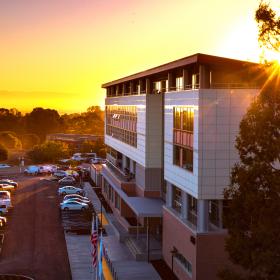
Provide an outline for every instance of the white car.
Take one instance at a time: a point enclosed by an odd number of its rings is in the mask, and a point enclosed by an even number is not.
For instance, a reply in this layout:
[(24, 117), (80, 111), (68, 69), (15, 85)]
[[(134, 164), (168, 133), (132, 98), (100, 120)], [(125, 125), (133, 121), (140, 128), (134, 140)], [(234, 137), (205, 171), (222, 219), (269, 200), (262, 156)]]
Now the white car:
[(76, 201), (70, 201), (66, 200), (68, 201), (63, 201), (60, 205), (61, 210), (85, 210), (89, 208), (89, 206), (85, 203), (80, 202)]
[(56, 166), (52, 165), (42, 165), (44, 166), (40, 166), (39, 169), (39, 173), (42, 174), (50, 174), (56, 172), (57, 168)]
[(74, 177), (70, 176), (67, 176), (63, 178), (58, 181), (59, 185), (72, 185), (76, 183), (76, 181)]
[(86, 200), (90, 201), (88, 197), (77, 194), (67, 194), (69, 195), (65, 195), (63, 199), (66, 200), (72, 198), (77, 198)]
[(58, 193), (59, 195), (74, 194), (82, 194), (83, 192), (84, 191), (80, 188), (75, 187), (71, 186), (63, 186), (65, 187), (61, 187), (58, 189)]
[(5, 168), (7, 168), (12, 167), (10, 165), (6, 164), (1, 164), (0, 162), (0, 169)]
[(11, 199), (11, 195), (9, 191), (0, 191), (0, 205), (4, 205), (2, 204), (6, 205), (6, 208), (11, 208), (12, 206)]

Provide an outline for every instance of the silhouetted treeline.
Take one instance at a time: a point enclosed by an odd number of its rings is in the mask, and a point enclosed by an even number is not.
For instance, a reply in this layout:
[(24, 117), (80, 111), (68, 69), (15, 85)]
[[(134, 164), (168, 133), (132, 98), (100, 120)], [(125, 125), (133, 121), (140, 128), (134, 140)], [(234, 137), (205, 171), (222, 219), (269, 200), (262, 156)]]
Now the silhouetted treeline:
[(47, 134), (54, 133), (66, 133), (89, 134), (102, 135), (104, 132), (104, 113), (99, 106), (93, 106), (88, 108), (86, 112), (81, 113), (67, 114), (60, 115), (57, 111), (52, 109), (34, 108), (31, 112), (24, 115), (16, 109), (10, 109), (0, 108), (0, 143), (1, 143), (8, 148), (30, 148), (37, 144), (44, 142)]

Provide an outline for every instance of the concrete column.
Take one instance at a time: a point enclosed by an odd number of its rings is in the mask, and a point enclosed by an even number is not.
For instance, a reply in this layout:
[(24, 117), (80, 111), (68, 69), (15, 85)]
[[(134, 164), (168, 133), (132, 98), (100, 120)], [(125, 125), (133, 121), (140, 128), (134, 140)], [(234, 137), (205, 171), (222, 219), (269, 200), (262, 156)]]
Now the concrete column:
[(151, 87), (151, 82), (149, 78), (146, 78), (146, 92), (147, 94), (151, 94), (152, 93), (151, 90), (152, 90)]
[(197, 212), (198, 210), (197, 217), (197, 232), (207, 232), (208, 230), (209, 212), (209, 204), (208, 200), (203, 200), (199, 199), (197, 202), (197, 208), (198, 206)]
[(219, 217), (219, 228), (221, 228), (222, 230), (223, 226), (223, 201), (221, 200), (218, 201)]
[(130, 95), (134, 94), (133, 93), (133, 81), (130, 81)]
[(124, 155), (122, 155), (122, 170), (123, 170), (127, 167), (126, 164), (126, 156)]
[(200, 84), (200, 88), (210, 88), (210, 75), (209, 71), (206, 67), (205, 65), (200, 65), (199, 68), (199, 76)]
[(143, 89), (143, 80), (140, 79), (139, 82), (139, 89), (138, 94), (141, 94), (141, 92)]
[(134, 163), (133, 165), (134, 161), (132, 159), (128, 159), (130, 160), (130, 172), (133, 173), (134, 173)]
[(171, 182), (170, 184), (167, 180), (166, 185), (166, 206), (171, 208), (172, 206), (172, 187)]
[(169, 87), (168, 91), (173, 90), (175, 89), (176, 85), (175, 77), (173, 73), (171, 72), (169, 72), (168, 75), (168, 87)]
[(191, 82), (189, 80), (189, 73), (187, 69), (183, 69), (183, 86), (184, 90), (187, 89), (187, 85), (188, 86), (192, 87), (190, 86)]
[(182, 210), (181, 215), (182, 219), (186, 220), (187, 218), (187, 212), (188, 206), (187, 193), (183, 191), (182, 192)]

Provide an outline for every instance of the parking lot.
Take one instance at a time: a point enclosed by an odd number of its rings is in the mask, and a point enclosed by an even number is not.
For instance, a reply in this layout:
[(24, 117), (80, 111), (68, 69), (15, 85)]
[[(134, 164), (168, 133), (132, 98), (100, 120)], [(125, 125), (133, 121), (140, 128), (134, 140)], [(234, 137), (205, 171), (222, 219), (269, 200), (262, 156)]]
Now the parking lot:
[[(8, 215), (8, 224), (5, 230), (5, 238), (0, 261), (0, 273), (20, 274), (32, 277), (35, 279), (43, 280), (60, 279), (58, 280), (71, 279), (71, 275), (66, 246), (63, 229), (61, 225), (60, 212), (58, 207), (59, 203), (59, 199), (57, 195), (57, 183), (52, 182), (47, 180), (43, 177), (37, 177), (20, 175), (15, 172), (10, 176), (20, 184), (12, 198), (14, 208)], [(6, 178), (9, 174), (7, 171)]]

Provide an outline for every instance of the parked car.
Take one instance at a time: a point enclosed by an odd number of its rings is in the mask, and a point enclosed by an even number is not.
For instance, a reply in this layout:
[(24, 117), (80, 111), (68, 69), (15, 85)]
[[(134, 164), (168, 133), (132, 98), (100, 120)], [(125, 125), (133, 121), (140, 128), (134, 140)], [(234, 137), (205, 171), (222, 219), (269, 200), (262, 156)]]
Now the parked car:
[(61, 210), (85, 210), (89, 208), (88, 204), (76, 201), (67, 201), (69, 200), (65, 201), (61, 203), (60, 202), (60, 206)]
[(39, 167), (34, 165), (30, 166), (29, 166), (24, 170), (24, 174), (27, 175), (38, 175), (39, 173)]
[(90, 163), (95, 164), (101, 164), (106, 163), (106, 159), (100, 158), (93, 158), (95, 159), (91, 159)]
[(1, 215), (6, 215), (8, 213), (8, 209), (6, 205), (5, 204), (1, 204), (0, 202), (0, 215), (3, 216)]
[(74, 178), (78, 178), (79, 177), (79, 173), (77, 171), (73, 170), (66, 170), (67, 175), (73, 176)]
[(15, 187), (13, 185), (7, 184), (0, 184), (0, 191), (7, 191), (11, 192), (15, 190)]
[(76, 183), (76, 179), (74, 177), (70, 176), (67, 176), (63, 178), (58, 181), (59, 185), (72, 185)]
[(67, 175), (66, 171), (62, 170), (58, 170), (52, 174), (54, 175), (54, 176), (58, 178), (63, 178), (67, 176)]
[(13, 185), (16, 189), (18, 187), (18, 183), (12, 180), (8, 179), (0, 179), (0, 184), (6, 184)]
[(12, 167), (10, 165), (6, 164), (0, 163), (0, 169), (5, 168), (7, 168)]
[(86, 160), (86, 157), (83, 157), (81, 153), (77, 153), (73, 154), (73, 156), (71, 158), (72, 160), (77, 161), (82, 161)]
[(64, 196), (63, 201), (68, 201), (66, 200), (73, 201), (79, 201), (85, 203), (91, 203), (91, 201), (87, 198), (81, 198), (77, 197), (65, 198)]
[(53, 173), (57, 170), (57, 167), (53, 165), (42, 165), (44, 166), (40, 166), (39, 169), (39, 174), (45, 175), (49, 175)]
[(12, 206), (11, 199), (11, 195), (9, 191), (0, 191), (0, 204), (2, 204), (6, 205), (7, 208), (11, 208)]
[(87, 197), (77, 194), (68, 194), (64, 196), (63, 200), (66, 200), (72, 198), (77, 198), (86, 200), (90, 201)]
[(71, 194), (82, 194), (83, 192), (84, 191), (80, 188), (79, 188), (72, 186), (63, 186), (65, 187), (60, 187), (58, 190), (58, 194), (62, 195)]
[(92, 201), (86, 200), (85, 200), (77, 198), (71, 198), (69, 199), (61, 201), (64, 202), (68, 202), (66, 201), (70, 202), (75, 201), (73, 202), (78, 202), (87, 204), (89, 207), (90, 208), (94, 207), (92, 206), (94, 205), (90, 202)]
[(7, 217), (1, 216), (0, 217), (0, 220), (2, 223), (4, 227), (7, 223)]

